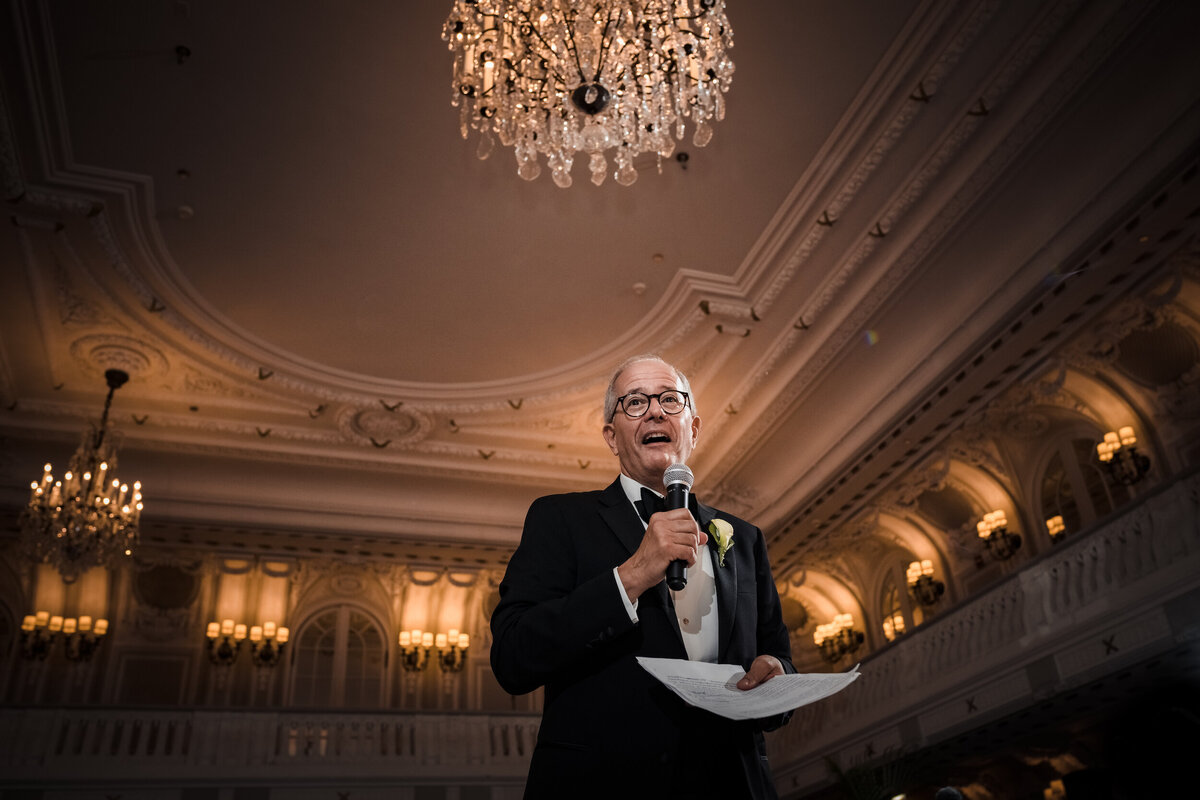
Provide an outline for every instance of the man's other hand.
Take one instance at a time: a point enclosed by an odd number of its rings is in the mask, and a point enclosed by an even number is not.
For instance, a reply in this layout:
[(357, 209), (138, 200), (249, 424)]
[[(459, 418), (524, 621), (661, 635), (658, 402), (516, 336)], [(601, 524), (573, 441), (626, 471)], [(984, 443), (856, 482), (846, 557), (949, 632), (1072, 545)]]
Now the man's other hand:
[(782, 664), (775, 656), (763, 654), (755, 659), (746, 675), (735, 685), (741, 690), (748, 690), (756, 687), (776, 676), (785, 674)]

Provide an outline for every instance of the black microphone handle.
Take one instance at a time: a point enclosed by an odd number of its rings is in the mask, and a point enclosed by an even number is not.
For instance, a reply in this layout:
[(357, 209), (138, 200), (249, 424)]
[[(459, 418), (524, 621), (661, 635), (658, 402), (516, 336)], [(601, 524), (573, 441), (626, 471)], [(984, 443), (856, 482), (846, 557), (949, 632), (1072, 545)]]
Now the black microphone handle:
[[(684, 560), (679, 559), (669, 562), (665, 574), (668, 587), (674, 591), (679, 591), (685, 588), (687, 583), (687, 565)], [(666, 505), (668, 510), (672, 510), (687, 507), (688, 502), (689, 488), (685, 483), (675, 483), (667, 486)]]

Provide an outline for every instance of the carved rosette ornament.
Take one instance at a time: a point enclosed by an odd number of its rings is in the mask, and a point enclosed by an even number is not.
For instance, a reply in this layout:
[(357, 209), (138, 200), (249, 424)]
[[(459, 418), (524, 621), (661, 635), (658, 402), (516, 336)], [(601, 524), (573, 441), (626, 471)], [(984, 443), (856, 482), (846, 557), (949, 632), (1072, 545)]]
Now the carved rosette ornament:
[(337, 427), (344, 439), (366, 446), (372, 446), (378, 448), (410, 446), (421, 441), (427, 437), (432, 427), (432, 422), (426, 415), (415, 410), (402, 406), (396, 408), (376, 406), (364, 408), (348, 407), (339, 412), (336, 421)]
[(70, 347), (70, 355), (85, 373), (100, 375), (111, 369), (121, 370), (134, 379), (166, 374), (168, 370), (168, 361), (162, 352), (153, 345), (132, 337), (113, 334), (90, 334), (74, 340)]

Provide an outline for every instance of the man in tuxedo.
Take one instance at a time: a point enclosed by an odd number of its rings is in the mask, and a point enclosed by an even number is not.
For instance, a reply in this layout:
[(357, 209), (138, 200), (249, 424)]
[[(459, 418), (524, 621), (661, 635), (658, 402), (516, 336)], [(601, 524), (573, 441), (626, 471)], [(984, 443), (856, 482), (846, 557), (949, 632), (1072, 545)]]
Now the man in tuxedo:
[[(606, 393), (603, 437), (620, 463), (621, 474), (606, 490), (541, 497), (529, 508), (521, 540), (500, 587), (501, 599), (491, 619), (493, 671), (503, 688), (516, 695), (545, 687), (543, 716), (526, 786), (526, 798), (618, 797), (776, 798), (766, 759), (762, 731), (783, 724), (788, 717), (737, 723), (685, 704), (637, 664), (637, 655), (739, 664), (748, 672), (737, 686), (744, 690), (793, 670), (788, 638), (761, 531), (749, 523), (700, 503), (669, 511), (644, 508), (664, 493), (663, 473), (672, 463), (687, 463), (702, 426), (685, 375), (655, 356), (638, 356), (617, 368)], [(689, 567), (685, 589), (672, 593), (663, 579), (668, 563), (681, 558)], [(714, 519), (732, 526), (732, 542), (722, 549), (719, 537), (706, 534)]]

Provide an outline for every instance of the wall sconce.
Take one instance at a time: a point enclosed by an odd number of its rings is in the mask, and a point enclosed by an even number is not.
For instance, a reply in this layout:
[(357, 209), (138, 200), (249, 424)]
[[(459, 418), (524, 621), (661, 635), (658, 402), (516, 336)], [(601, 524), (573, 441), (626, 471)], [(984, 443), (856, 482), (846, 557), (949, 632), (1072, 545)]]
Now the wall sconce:
[(271, 621), (249, 627), (243, 623), (236, 623), (231, 619), (226, 619), (219, 622), (213, 621), (208, 624), (206, 632), (210, 662), (220, 666), (232, 666), (235, 662), (243, 644), (248, 638), (251, 642), (252, 660), (256, 666), (273, 667), (280, 661), (283, 648), (290, 636), (289, 629)]
[(944, 583), (933, 578), (934, 568), (931, 560), (927, 559), (920, 561), (912, 561), (908, 567), (906, 575), (909, 591), (919, 604), (926, 607), (934, 606), (946, 590)]
[(409, 631), (400, 631), (399, 640), (402, 667), (407, 672), (418, 672), (424, 670), (427, 665), (429, 653), (434, 643), (434, 634), (417, 629)]
[(1097, 457), (1107, 468), (1110, 478), (1117, 483), (1127, 486), (1131, 486), (1139, 482), (1149, 471), (1151, 464), (1150, 458), (1138, 452), (1136, 446), (1137, 439), (1132, 426), (1125, 426), (1118, 430), (1105, 433), (1104, 438), (1097, 446)]
[(272, 621), (267, 621), (261, 626), (255, 625), (250, 628), (249, 637), (251, 644), (251, 655), (253, 663), (258, 667), (273, 667), (277, 665), (281, 658), (283, 650), (289, 638), (290, 633), (288, 628), (284, 626), (278, 626)]
[(883, 620), (882, 627), (885, 637), (890, 641), (894, 641), (896, 637), (906, 632), (906, 626), (902, 615), (898, 613), (887, 617)]
[(827, 662), (834, 663), (844, 656), (857, 650), (865, 640), (864, 634), (853, 629), (853, 616), (848, 613), (838, 613), (831, 622), (817, 626), (814, 636), (814, 640), (820, 650), (822, 656)]
[(469, 647), (469, 636), (455, 629), (436, 634), (418, 629), (399, 632), (401, 663), (404, 670), (410, 672), (420, 672), (428, 666), (430, 653), (436, 646), (438, 666), (444, 671), (450, 673), (460, 672), (464, 668)]
[(1046, 527), (1051, 540), (1052, 544), (1057, 543), (1065, 538), (1065, 525), (1062, 515), (1056, 515), (1045, 520)]
[(59, 635), (64, 636), (64, 653), (69, 660), (77, 662), (89, 660), (98, 648), (108, 630), (108, 620), (103, 618), (94, 621), (90, 616), (71, 617), (65, 618), (59, 615), (50, 616), (47, 611), (39, 611), (32, 615), (25, 615), (21, 626), (22, 636), (22, 654), (23, 658), (45, 660)]
[(230, 666), (236, 661), (241, 645), (248, 635), (247, 626), (241, 623), (235, 624), (232, 619), (226, 619), (219, 623), (215, 621), (208, 623), (206, 635), (210, 660), (213, 664), (221, 666)]
[(984, 515), (981, 521), (976, 525), (979, 538), (983, 540), (988, 549), (996, 559), (1002, 561), (1011, 558), (1021, 546), (1021, 536), (1008, 532), (1006, 516), (1002, 510), (995, 510)]
[(469, 648), (469, 636), (465, 633), (461, 633), (455, 629), (450, 629), (448, 634), (437, 634), (435, 639), (439, 654), (439, 664), (442, 670), (448, 673), (457, 673), (462, 671), (465, 666), (467, 653)]

